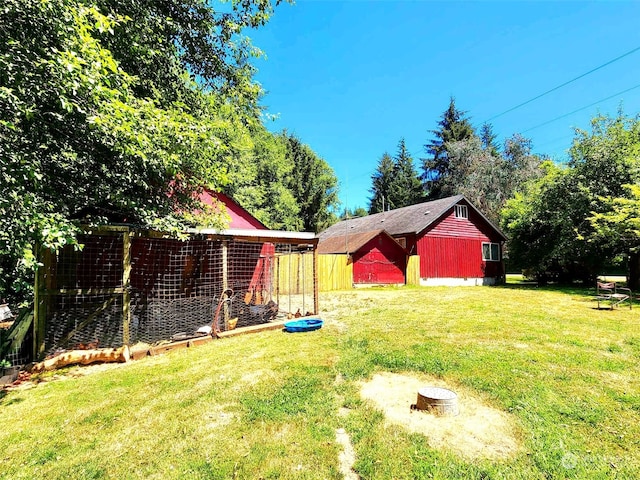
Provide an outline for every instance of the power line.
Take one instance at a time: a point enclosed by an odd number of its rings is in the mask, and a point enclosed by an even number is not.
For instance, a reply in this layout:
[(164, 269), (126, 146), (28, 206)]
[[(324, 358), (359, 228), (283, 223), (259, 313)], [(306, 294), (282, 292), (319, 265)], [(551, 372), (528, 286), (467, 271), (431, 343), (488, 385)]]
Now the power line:
[(580, 75), (553, 88), (542, 93), (528, 100), (498, 114), (488, 119), (483, 123), (487, 123), (495, 119), (513, 111), (538, 99), (567, 85), (576, 81), (615, 62), (640, 50), (640, 46), (633, 49), (623, 54)]
[(551, 140), (549, 140), (543, 143), (542, 146), (547, 148), (551, 145), (554, 145), (567, 140), (575, 138), (573, 134), (569, 134), (561, 137), (557, 137)]
[(590, 104), (563, 115), (557, 117), (537, 125), (527, 129), (521, 132), (523, 134), (530, 131), (561, 119), (569, 116), (586, 109), (611, 99), (628, 92), (640, 87), (640, 84), (639, 84), (632, 87)]

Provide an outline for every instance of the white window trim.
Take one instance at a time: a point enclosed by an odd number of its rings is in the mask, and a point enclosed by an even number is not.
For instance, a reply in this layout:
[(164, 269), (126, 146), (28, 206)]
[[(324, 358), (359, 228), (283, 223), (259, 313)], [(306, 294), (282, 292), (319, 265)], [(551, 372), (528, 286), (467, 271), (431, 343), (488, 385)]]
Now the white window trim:
[[(500, 262), (500, 244), (491, 242), (482, 242), (482, 261), (489, 261)], [(485, 254), (485, 245), (489, 246), (488, 250), (489, 252), (488, 258)], [(497, 258), (493, 258), (494, 246), (496, 247)]]
[(455, 205), (454, 208), (454, 212), (455, 218), (462, 219), (467, 219), (469, 218), (468, 213), (468, 209), (467, 205)]

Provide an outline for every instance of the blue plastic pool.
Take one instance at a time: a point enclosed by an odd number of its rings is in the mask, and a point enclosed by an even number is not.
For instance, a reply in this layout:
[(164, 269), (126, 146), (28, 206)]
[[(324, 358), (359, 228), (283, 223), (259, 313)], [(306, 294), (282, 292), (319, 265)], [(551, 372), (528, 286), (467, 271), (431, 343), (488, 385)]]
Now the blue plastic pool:
[(323, 321), (318, 318), (306, 318), (288, 322), (287, 321), (284, 325), (286, 332), (302, 332), (311, 331), (319, 329), (323, 326)]

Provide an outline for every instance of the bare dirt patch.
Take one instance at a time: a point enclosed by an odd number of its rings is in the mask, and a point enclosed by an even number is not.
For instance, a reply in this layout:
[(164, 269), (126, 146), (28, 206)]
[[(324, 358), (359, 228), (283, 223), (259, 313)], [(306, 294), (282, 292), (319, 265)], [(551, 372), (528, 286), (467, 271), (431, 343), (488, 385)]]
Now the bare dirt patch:
[(339, 454), (339, 468), (345, 480), (358, 480), (359, 476), (352, 469), (356, 459), (356, 455), (349, 436), (343, 428), (336, 429), (336, 442), (343, 448)]
[[(371, 380), (361, 385), (361, 397), (374, 403), (376, 407), (383, 411), (388, 422), (405, 428), (411, 432), (425, 435), (431, 447), (449, 450), (467, 459), (504, 459), (514, 456), (519, 449), (518, 433), (513, 421), (508, 414), (484, 404), (479, 398), (458, 386), (448, 385), (443, 381), (433, 377), (381, 373), (373, 376)], [(458, 394), (459, 416), (436, 416), (423, 411), (412, 410), (410, 405), (415, 404), (418, 390), (426, 386), (435, 386), (449, 389)]]

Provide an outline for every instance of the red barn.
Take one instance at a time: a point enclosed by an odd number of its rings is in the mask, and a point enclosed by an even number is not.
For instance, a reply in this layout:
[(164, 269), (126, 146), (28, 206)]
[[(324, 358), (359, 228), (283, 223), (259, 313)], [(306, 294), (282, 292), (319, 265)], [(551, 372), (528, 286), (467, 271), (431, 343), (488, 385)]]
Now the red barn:
[(384, 230), (371, 231), (331, 237), (321, 240), (318, 245), (318, 254), (345, 254), (350, 255), (350, 260), (353, 265), (353, 283), (357, 285), (370, 284), (404, 284), (407, 259), (407, 254), (403, 247), (399, 244)]
[(217, 200), (225, 205), (227, 214), (229, 215), (230, 219), (229, 229), (248, 229), (252, 230), (256, 229), (261, 230), (267, 230), (267, 227), (258, 220), (231, 198), (226, 195), (219, 192), (212, 192), (205, 189), (199, 196), (200, 200), (207, 205), (212, 205), (216, 199)]
[[(420, 259), (420, 285), (489, 285), (500, 283), (504, 277), (504, 265), (502, 259), (503, 245), (506, 239), (505, 235), (462, 195), (459, 195), (372, 215), (347, 220), (334, 225), (320, 234), (319, 249), (324, 242), (332, 241), (337, 243), (337, 238), (383, 229), (403, 247), (409, 255), (418, 255)], [(381, 264), (374, 262), (368, 267), (372, 272), (379, 268)]]
[[(33, 349), (39, 357), (63, 349), (77, 349), (96, 344), (102, 347), (118, 347), (142, 342), (150, 344), (191, 335), (206, 324), (221, 330), (266, 323), (286, 314), (318, 312), (316, 236), (310, 232), (270, 231), (230, 198), (220, 194), (206, 193), (204, 200), (213, 203), (215, 198), (225, 204), (231, 220), (228, 230), (188, 228), (183, 239), (172, 238), (162, 232), (153, 232), (126, 225), (89, 227), (77, 236), (84, 249), (78, 250), (69, 245), (54, 254), (46, 249), (39, 253), (43, 266), (39, 271), (35, 294)], [(281, 264), (303, 266), (299, 270), (280, 268)], [(305, 264), (310, 272), (305, 276)]]

